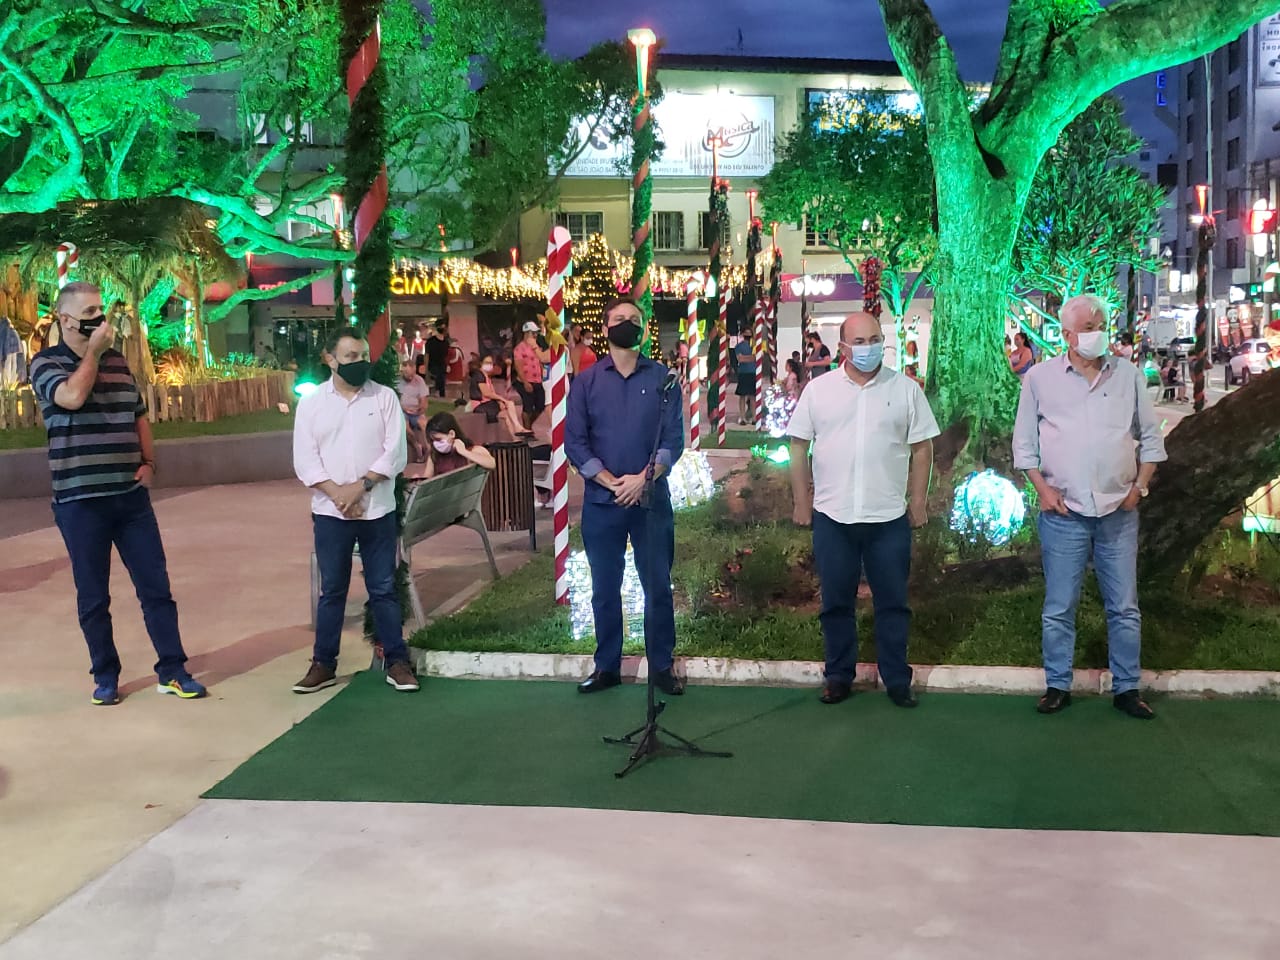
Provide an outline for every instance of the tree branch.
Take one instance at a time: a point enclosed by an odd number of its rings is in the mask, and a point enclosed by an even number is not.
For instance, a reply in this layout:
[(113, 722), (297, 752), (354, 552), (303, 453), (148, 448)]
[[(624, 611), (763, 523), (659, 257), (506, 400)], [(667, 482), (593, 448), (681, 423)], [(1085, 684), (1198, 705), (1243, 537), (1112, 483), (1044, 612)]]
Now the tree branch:
[(50, 119), (66, 149), (68, 155), (59, 170), (44, 180), (39, 189), (31, 193), (0, 195), (0, 213), (38, 212), (52, 208), (62, 196), (83, 180), (85, 146), (73, 119), (62, 103), (50, 96), (46, 88), (38, 79), (15, 60), (4, 47), (0, 47), (0, 67), (9, 72), (28, 93), (44, 115)]
[(68, 89), (86, 85), (95, 85), (103, 81), (127, 78), (149, 81), (171, 75), (188, 76), (197, 74), (202, 77), (239, 69), (244, 63), (243, 55), (237, 54), (221, 59), (203, 62), (164, 64), (134, 67), (102, 74), (53, 82), (47, 85), (50, 88)]
[(969, 108), (969, 95), (959, 76), (954, 54), (938, 25), (926, 0), (878, 0), (890, 47), (905, 77), (921, 98), (924, 108), (929, 138), (940, 151), (973, 146), (971, 161), (978, 159)]
[(119, 181), (122, 168), (133, 145), (146, 120), (146, 111), (141, 107), (137, 107), (123, 136), (120, 141), (111, 145), (112, 156), (104, 180), (104, 193), (108, 199), (116, 199), (119, 195)]
[(1236, 38), (1243, 30), (1275, 11), (1275, 0), (1141, 0), (1119, 0), (1054, 37), (1037, 69), (1022, 70), (1011, 82), (1007, 97), (987, 119), (981, 134), (984, 146), (1010, 163), (1037, 163), (1068, 123), (1104, 93), (1133, 78), (1203, 55)]
[(223, 319), (240, 303), (264, 301), (299, 290), (321, 280), (332, 277), (333, 267), (323, 267), (303, 276), (269, 289), (246, 288), (238, 290), (221, 303), (208, 309), (206, 317), (206, 323), (215, 323)]

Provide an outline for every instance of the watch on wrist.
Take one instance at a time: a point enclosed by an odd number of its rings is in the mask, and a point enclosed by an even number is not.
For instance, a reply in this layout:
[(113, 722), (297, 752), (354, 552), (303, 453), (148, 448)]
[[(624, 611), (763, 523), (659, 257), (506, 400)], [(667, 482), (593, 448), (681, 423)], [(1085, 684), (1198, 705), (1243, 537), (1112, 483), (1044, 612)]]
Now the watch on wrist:
[(370, 492), (374, 489), (376, 482), (366, 476), (363, 480), (363, 486), (366, 493)]
[(1135, 487), (1138, 491), (1141, 498), (1146, 498), (1149, 494), (1149, 490), (1147, 486), (1135, 484)]

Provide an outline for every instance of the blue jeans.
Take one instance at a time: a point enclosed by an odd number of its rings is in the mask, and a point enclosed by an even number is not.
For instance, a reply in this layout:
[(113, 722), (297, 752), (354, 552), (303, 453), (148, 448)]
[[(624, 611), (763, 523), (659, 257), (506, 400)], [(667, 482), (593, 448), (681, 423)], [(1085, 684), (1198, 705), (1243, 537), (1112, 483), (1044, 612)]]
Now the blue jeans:
[(597, 645), (595, 664), (597, 670), (617, 673), (621, 668), (623, 633), (623, 614), (621, 594), (628, 535), (634, 548), (637, 571), (645, 596), (644, 628), (646, 652), (651, 670), (660, 671), (672, 668), (675, 642), (674, 609), (670, 575), (674, 557), (674, 517), (669, 499), (658, 493), (651, 511), (640, 507), (625, 508), (612, 503), (584, 502), (581, 525), (582, 537), (592, 576), (592, 602)]
[(349, 520), (313, 514), (315, 549), (321, 584), (316, 617), (316, 634), (313, 657), (320, 665), (336, 668), (351, 576), (353, 551), (358, 542), (376, 641), (382, 645), (387, 665), (409, 661), (408, 652), (402, 636), (403, 617), (396, 582), (398, 525), (394, 511), (376, 520)]
[(160, 681), (187, 678), (186, 657), (180, 638), (176, 603), (172, 598), (163, 545), (148, 491), (141, 486), (127, 493), (52, 504), (55, 520), (68, 550), (76, 589), (79, 623), (89, 649), (92, 673), (97, 683), (117, 682), (122, 668), (113, 637), (109, 585), (112, 546), (116, 548), (131, 578), (143, 612), (145, 625), (158, 658), (154, 668)]
[(889, 522), (842, 524), (817, 511), (813, 517), (814, 556), (821, 583), (821, 622), (826, 662), (824, 677), (839, 684), (852, 684), (855, 675), (858, 642), (855, 608), (857, 593), (864, 569), (872, 593), (879, 674), (883, 686), (892, 693), (909, 691), (913, 673), (906, 659), (911, 611), (907, 602), (912, 536), (907, 516)]
[(1088, 517), (1072, 512), (1067, 515), (1043, 512), (1038, 517), (1046, 595), (1042, 615), (1042, 647), (1047, 687), (1070, 691), (1076, 634), (1076, 613), (1086, 566), (1091, 557), (1107, 617), (1110, 668), (1113, 675), (1113, 691), (1118, 694), (1139, 688), (1140, 675), (1141, 618), (1138, 603), (1136, 571), (1138, 512), (1119, 510), (1102, 517)]

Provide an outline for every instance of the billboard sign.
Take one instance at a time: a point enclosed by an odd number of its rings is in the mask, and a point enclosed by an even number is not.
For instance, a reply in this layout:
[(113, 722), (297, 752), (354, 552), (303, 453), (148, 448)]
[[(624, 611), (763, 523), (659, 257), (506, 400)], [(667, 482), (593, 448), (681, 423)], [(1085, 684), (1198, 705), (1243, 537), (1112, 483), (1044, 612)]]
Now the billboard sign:
[(1258, 26), (1258, 43), (1257, 86), (1262, 87), (1280, 86), (1280, 14), (1273, 14), (1262, 21)]
[[(719, 172), (725, 176), (759, 177), (767, 174), (773, 165), (775, 156), (774, 101), (772, 97), (729, 94), (667, 93), (653, 109), (659, 137), (665, 145), (662, 158), (651, 164), (654, 177), (710, 177), (712, 170), (712, 143), (718, 143)], [(598, 131), (592, 136), (590, 121), (579, 121), (577, 129), (579, 138), (589, 142), (584, 151), (567, 169), (566, 177), (615, 177), (629, 165), (631, 150), (630, 140), (610, 141)]]

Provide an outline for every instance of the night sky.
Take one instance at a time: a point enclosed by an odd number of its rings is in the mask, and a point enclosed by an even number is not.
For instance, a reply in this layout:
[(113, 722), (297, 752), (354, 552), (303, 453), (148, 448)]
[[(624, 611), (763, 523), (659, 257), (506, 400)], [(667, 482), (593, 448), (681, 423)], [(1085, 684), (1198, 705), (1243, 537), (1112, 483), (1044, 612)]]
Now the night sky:
[[(739, 29), (743, 35), (740, 52), (746, 55), (892, 59), (876, 0), (808, 0), (796, 4), (773, 0), (646, 0), (631, 4), (613, 4), (603, 0), (543, 0), (547, 13), (547, 46), (555, 56), (577, 56), (602, 39), (623, 38), (629, 27), (649, 26), (664, 40), (670, 53), (739, 53)], [(991, 81), (1008, 11), (1008, 0), (931, 0), (930, 6), (955, 52), (963, 79), (975, 82)], [(1170, 136), (1153, 117), (1154, 90), (1150, 79), (1137, 80), (1117, 91), (1126, 101), (1130, 121), (1143, 137)]]
[[(544, 0), (548, 18), (548, 46), (555, 55), (578, 55), (603, 38), (623, 38), (628, 27), (649, 26), (666, 42), (668, 51), (682, 53), (738, 53), (738, 30), (742, 31), (742, 53), (753, 55), (891, 59), (876, 0), (810, 0), (795, 4), (769, 0), (643, 0), (639, 3), (614, 5), (598, 0)], [(991, 77), (1007, 11), (1005, 0), (932, 0), (934, 12), (957, 53), (958, 62), (965, 80), (988, 81)]]

